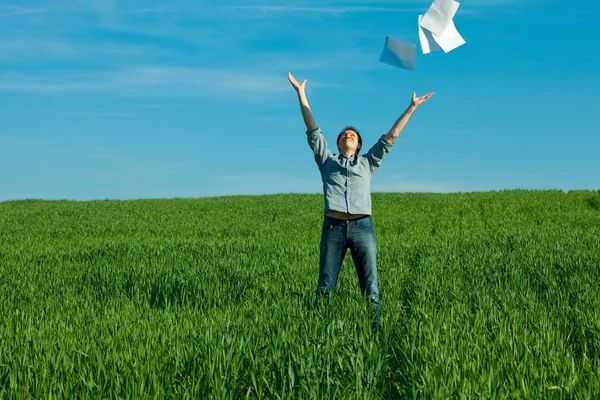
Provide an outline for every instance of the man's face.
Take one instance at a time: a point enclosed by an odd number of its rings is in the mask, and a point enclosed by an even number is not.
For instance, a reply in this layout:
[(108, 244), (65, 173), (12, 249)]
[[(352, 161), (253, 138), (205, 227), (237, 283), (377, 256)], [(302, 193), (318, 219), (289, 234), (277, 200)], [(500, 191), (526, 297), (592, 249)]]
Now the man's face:
[(345, 130), (340, 137), (338, 143), (338, 147), (342, 153), (346, 150), (350, 150), (356, 153), (359, 148), (359, 142), (357, 133), (352, 130)]

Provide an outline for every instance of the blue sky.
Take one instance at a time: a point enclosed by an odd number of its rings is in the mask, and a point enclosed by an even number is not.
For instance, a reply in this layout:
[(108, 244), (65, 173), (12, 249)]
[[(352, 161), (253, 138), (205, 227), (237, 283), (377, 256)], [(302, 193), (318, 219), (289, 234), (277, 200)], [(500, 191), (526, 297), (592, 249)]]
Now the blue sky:
[(600, 13), (599, 3), (579, 0), (463, 0), (453, 21), (467, 43), (452, 52), (423, 55), (419, 46), (414, 73), (378, 62), (386, 35), (418, 45), (417, 17), (428, 9), (430, 1), (374, 1), (304, 0), (280, 2), (269, 0), (170, 0), (81, 0), (4, 0), (0, 6), (0, 200), (31, 198), (84, 200), (192, 197), (238, 194), (289, 193), (320, 193), (320, 177), (309, 148), (296, 96), (285, 75), (290, 71), (300, 80), (308, 78), (307, 92), (316, 120), (334, 151), (336, 134), (347, 124), (359, 127), (366, 149), (387, 131), (408, 106), (412, 91), (437, 93), (417, 111), (372, 180), (373, 192), (462, 192), (510, 189), (600, 189), (600, 145), (600, 60), (596, 16)]

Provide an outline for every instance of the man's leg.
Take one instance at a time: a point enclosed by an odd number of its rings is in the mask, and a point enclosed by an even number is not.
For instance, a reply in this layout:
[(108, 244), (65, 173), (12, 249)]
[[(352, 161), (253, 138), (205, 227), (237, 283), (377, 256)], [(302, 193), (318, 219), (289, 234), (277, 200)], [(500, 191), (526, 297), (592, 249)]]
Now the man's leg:
[(351, 222), (348, 240), (359, 281), (361, 293), (364, 296), (371, 302), (373, 314), (373, 327), (375, 330), (379, 329), (380, 299), (380, 295), (378, 286), (377, 259), (377, 249), (374, 229), (371, 217), (370, 217)]
[(321, 295), (327, 298), (335, 288), (342, 262), (344, 258), (347, 247), (346, 238), (346, 226), (345, 222), (326, 217), (323, 224), (320, 246), (320, 268), (317, 292), (317, 298)]

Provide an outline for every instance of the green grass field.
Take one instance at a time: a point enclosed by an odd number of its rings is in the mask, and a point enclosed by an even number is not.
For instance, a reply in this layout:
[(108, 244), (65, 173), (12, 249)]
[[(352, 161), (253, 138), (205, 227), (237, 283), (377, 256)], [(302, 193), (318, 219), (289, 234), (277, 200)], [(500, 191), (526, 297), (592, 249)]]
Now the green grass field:
[(600, 191), (502, 191), (459, 194), (373, 194), (373, 216), (378, 242), (380, 288), (382, 293), (382, 333), (374, 339), (369, 326), (369, 306), (360, 296), (356, 275), (348, 253), (342, 269), (338, 289), (328, 305), (314, 305), (323, 204), (321, 195), (286, 195), (127, 201), (8, 201), (0, 204), (0, 398), (237, 398), (332, 399), (454, 398), (589, 399), (600, 398)]

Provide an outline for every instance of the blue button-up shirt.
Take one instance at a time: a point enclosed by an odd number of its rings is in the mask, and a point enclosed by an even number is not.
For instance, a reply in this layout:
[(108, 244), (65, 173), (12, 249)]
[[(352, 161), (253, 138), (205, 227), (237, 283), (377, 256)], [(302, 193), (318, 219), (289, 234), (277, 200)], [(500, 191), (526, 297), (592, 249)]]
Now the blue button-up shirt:
[(350, 158), (340, 155), (334, 155), (328, 150), (326, 142), (319, 127), (306, 132), (309, 145), (314, 153), (314, 157), (322, 176), (325, 206), (324, 213), (333, 210), (353, 214), (366, 214), (371, 215), (370, 179), (379, 167), (381, 162), (387, 155), (393, 145), (386, 140), (383, 135), (367, 153), (359, 156), (355, 155)]

